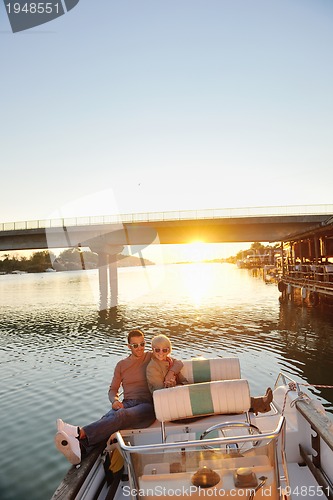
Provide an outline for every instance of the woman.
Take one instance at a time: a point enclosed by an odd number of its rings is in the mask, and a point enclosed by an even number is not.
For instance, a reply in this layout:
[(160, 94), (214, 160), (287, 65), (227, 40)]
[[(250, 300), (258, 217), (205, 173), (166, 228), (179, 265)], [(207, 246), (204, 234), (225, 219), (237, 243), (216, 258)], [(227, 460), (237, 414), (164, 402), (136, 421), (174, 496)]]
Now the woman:
[[(153, 352), (151, 360), (147, 366), (146, 373), (148, 386), (152, 394), (154, 390), (155, 390), (182, 384), (187, 384), (188, 382), (186, 378), (179, 372), (184, 363), (170, 356), (172, 349), (170, 340), (167, 336), (160, 334), (152, 338), (152, 350)], [(173, 380), (167, 382), (164, 381), (166, 373), (170, 371), (173, 372), (173, 368), (177, 368), (178, 375), (174, 374)]]

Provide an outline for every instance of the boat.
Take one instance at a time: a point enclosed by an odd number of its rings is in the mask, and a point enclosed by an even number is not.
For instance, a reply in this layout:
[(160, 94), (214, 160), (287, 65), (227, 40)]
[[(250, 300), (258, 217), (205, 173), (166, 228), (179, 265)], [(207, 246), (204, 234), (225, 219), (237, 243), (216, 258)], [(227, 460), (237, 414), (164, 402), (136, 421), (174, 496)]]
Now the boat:
[(237, 267), (243, 269), (247, 269), (262, 268), (266, 265), (267, 265), (271, 264), (273, 259), (275, 259), (269, 254), (265, 254), (261, 255), (247, 255), (246, 258), (237, 261)]
[(51, 500), (77, 500), (136, 499), (221, 497), (254, 500), (266, 498), (283, 500), (296, 499), (333, 498), (333, 422), (319, 401), (312, 397), (306, 386), (281, 371), (277, 376), (273, 388), (273, 399), (267, 412), (255, 414), (250, 408), (251, 402), (249, 384), (246, 378), (242, 378), (239, 359), (235, 357), (185, 360), (182, 371), (190, 383), (153, 392), (156, 420), (149, 428), (122, 430), (111, 436), (107, 443), (83, 459), (79, 466), (72, 466), (54, 494)]

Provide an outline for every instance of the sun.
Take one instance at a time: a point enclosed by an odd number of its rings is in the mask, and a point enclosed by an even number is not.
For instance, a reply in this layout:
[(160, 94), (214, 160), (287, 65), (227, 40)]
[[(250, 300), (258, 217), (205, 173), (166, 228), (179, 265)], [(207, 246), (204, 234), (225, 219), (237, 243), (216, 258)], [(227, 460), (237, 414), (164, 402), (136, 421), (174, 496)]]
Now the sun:
[(186, 245), (186, 254), (191, 262), (200, 262), (204, 261), (207, 257), (207, 246), (204, 242), (199, 240), (196, 240)]

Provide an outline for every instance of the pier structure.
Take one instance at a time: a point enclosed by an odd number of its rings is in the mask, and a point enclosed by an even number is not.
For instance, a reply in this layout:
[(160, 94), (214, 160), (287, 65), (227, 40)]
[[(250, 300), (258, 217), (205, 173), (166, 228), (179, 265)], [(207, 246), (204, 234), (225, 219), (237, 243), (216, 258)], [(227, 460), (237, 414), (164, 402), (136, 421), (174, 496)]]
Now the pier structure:
[(321, 302), (326, 302), (333, 303), (333, 217), (331, 217), (319, 227), (303, 232), (292, 235), (287, 240), (281, 242), (282, 251), (283, 258), (281, 263), (282, 269), (282, 277), (278, 284), (279, 291), (281, 292), (281, 301), (292, 299), (295, 293), (299, 293), (303, 301), (307, 301), (311, 306), (316, 306)]

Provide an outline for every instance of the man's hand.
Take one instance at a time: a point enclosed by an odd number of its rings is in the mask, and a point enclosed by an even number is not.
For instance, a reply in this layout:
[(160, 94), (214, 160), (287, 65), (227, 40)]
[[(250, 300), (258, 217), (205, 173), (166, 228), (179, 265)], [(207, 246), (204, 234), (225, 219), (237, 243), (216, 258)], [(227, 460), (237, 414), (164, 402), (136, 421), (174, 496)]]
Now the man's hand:
[(174, 372), (170, 370), (166, 375), (164, 381), (164, 387), (172, 387), (176, 386), (176, 376)]
[(112, 408), (113, 410), (117, 410), (124, 407), (122, 402), (118, 400), (114, 400), (112, 404)]

